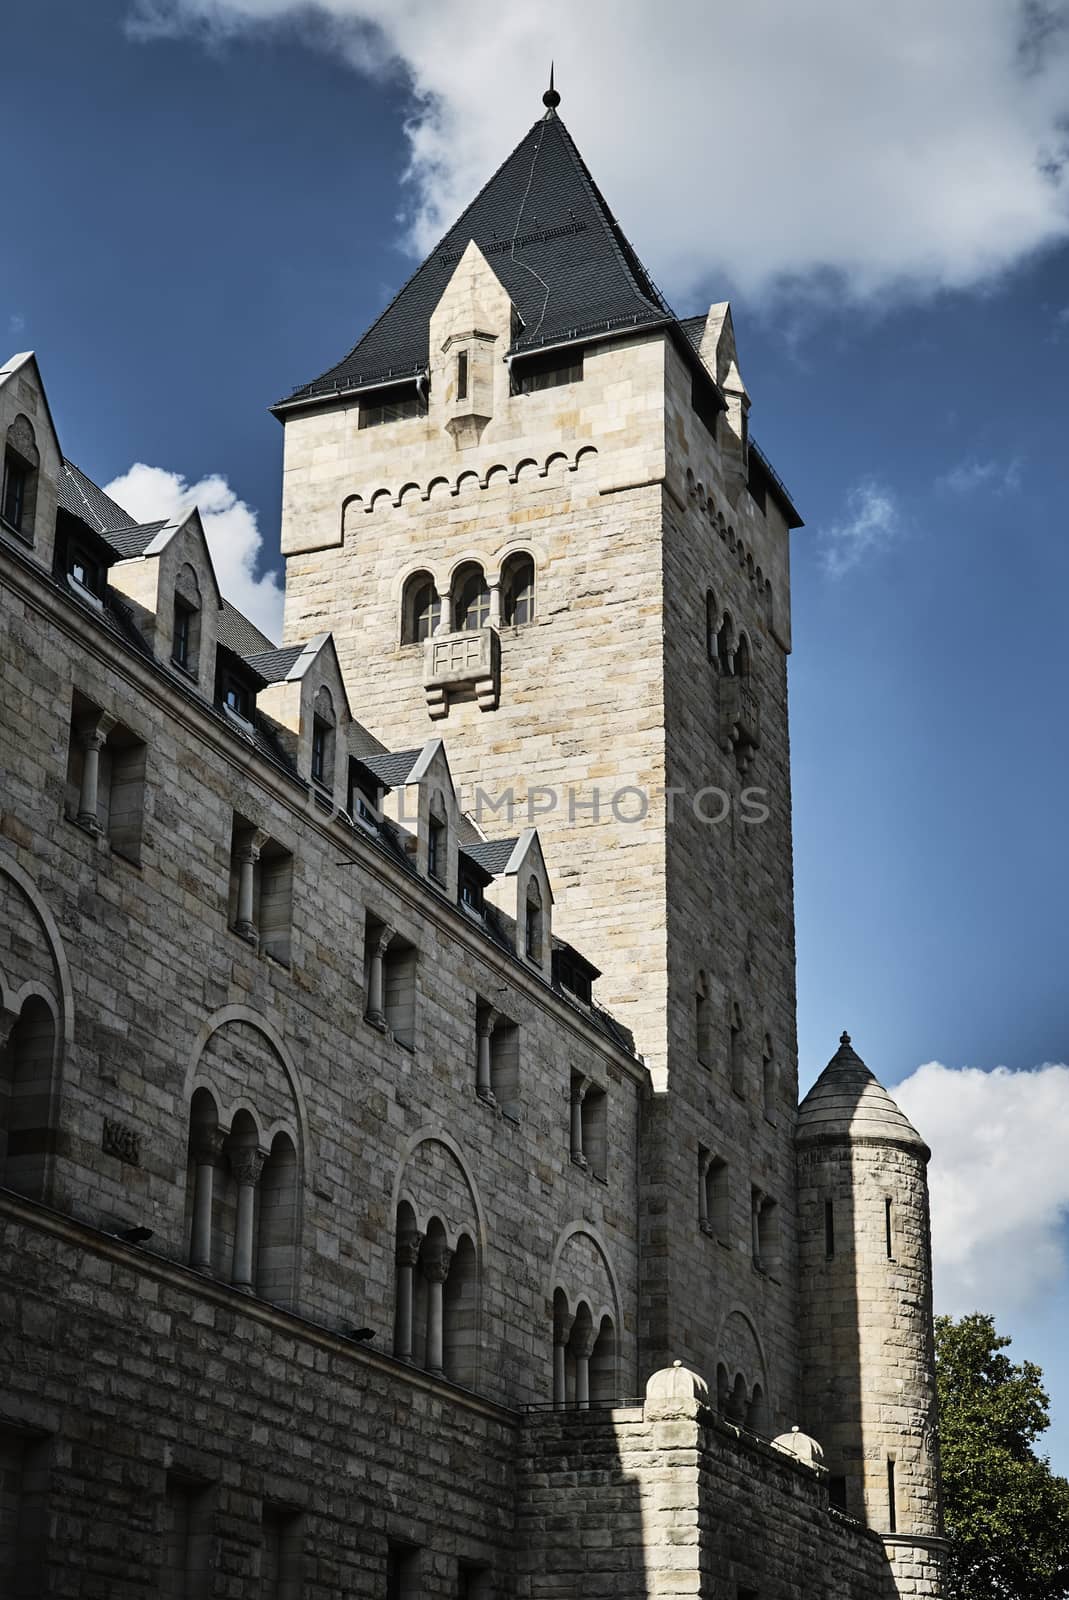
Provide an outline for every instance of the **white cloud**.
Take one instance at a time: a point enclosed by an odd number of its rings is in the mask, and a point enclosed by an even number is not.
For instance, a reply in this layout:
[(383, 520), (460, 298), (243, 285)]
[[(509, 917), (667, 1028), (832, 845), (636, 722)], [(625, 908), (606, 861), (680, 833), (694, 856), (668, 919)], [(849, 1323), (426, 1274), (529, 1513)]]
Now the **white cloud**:
[(966, 495), (982, 490), (1000, 494), (1019, 491), (1021, 485), (1022, 464), (1020, 458), (1013, 458), (1008, 462), (994, 458), (982, 460), (972, 457), (961, 462), (937, 479), (937, 487), (957, 495)]
[(21, 313), (12, 313), (9, 318), (8, 327), (9, 335), (17, 338), (25, 331), (26, 325), (26, 319)]
[(894, 1097), (934, 1150), (930, 1169), (936, 1309), (956, 1316), (978, 1308), (1001, 1317), (1034, 1309), (1065, 1285), (1067, 1264), (1066, 1222), (1069, 1218), (1069, 1164), (1064, 1157), (1069, 1136), (1069, 1066), (1049, 1063), (1031, 1071), (952, 1069), (934, 1061), (921, 1067), (893, 1089)]
[(195, 507), (199, 509), (220, 587), (225, 597), (270, 637), (277, 640), (281, 632), (283, 592), (276, 574), (270, 571), (257, 578), (254, 570), (263, 545), (255, 511), (238, 497), (223, 475), (211, 474), (191, 484), (179, 474), (139, 462), (105, 486), (105, 492), (139, 521), (181, 520)]
[(821, 563), (828, 576), (838, 579), (857, 566), (869, 556), (888, 546), (896, 537), (900, 528), (900, 519), (896, 503), (890, 491), (871, 479), (856, 486), (848, 493), (845, 519), (823, 530), (821, 538)]
[(685, 309), (711, 291), (766, 293), (775, 287), (872, 299), (987, 283), (1040, 247), (1069, 237), (1069, 0), (904, 0), (882, 8), (846, 0), (755, 0), (736, 6), (681, 0), (657, 7), (644, 0), (545, 0), (537, 7), (502, 5), (496, 0), (129, 0), (128, 31), (145, 41), (191, 32), (214, 44), (256, 29), (288, 27), (364, 72), (400, 74), (408, 89), (411, 220), (419, 245), (427, 247), (458, 214), (538, 113), (551, 54), (556, 57), (563, 113), (605, 193), (654, 271)]

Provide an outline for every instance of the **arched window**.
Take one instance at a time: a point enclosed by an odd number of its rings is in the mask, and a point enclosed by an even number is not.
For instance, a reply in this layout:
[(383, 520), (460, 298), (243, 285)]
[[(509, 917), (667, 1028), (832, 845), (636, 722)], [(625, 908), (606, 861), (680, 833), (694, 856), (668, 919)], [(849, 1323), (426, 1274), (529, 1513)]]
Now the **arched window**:
[(46, 1160), (51, 1141), (50, 1117), (52, 1076), (55, 1047), (55, 1021), (49, 1005), (40, 997), (30, 997), (23, 1005), (0, 1053), (0, 1184), (36, 1199), (43, 1196)]
[(735, 653), (735, 675), (742, 679), (747, 679), (751, 676), (752, 662), (752, 653), (748, 636), (744, 633), (740, 633)]
[(478, 1273), (475, 1247), (469, 1236), (464, 1233), (459, 1239), (451, 1260), (444, 1286), (443, 1323), (443, 1364), (446, 1377), (452, 1382), (471, 1388), (475, 1385), (477, 1372), (478, 1326)]
[(172, 631), (172, 661), (189, 674), (196, 674), (199, 659), (201, 598), (198, 581), (193, 567), (187, 563), (181, 568), (175, 583)]
[(589, 1382), (590, 1400), (593, 1405), (609, 1406), (617, 1399), (616, 1370), (616, 1347), (615, 1332), (612, 1320), (607, 1314), (602, 1319), (590, 1357), (589, 1370)]
[(729, 613), (725, 613), (717, 633), (717, 662), (720, 672), (725, 676), (732, 676), (734, 672), (735, 643), (733, 622)]
[(543, 923), (542, 898), (537, 879), (532, 877), (528, 882), (525, 906), (525, 951), (528, 959), (537, 962), (542, 961)]
[(719, 621), (719, 612), (714, 592), (710, 589), (706, 591), (705, 607), (706, 650), (709, 661), (716, 663), (718, 659), (718, 642), (717, 638)]
[(296, 1287), (295, 1281), (298, 1195), (296, 1150), (290, 1137), (283, 1131), (275, 1135), (260, 1179), (258, 1200), (259, 1212), (255, 1280), (257, 1295), (280, 1305), (293, 1306)]
[(441, 603), (432, 577), (426, 572), (419, 572), (410, 576), (405, 585), (402, 607), (402, 644), (417, 643), (429, 637), (436, 631), (441, 619)]
[(490, 606), (490, 594), (482, 568), (474, 564), (460, 570), (456, 580), (454, 590), (454, 628), (458, 631), (476, 631), (488, 625)]
[(766, 1437), (769, 1431), (766, 1400), (760, 1383), (755, 1383), (747, 1406), (745, 1426), (752, 1432)]
[(535, 572), (533, 559), (527, 553), (510, 556), (504, 567), (502, 577), (502, 615), (505, 626), (517, 627), (525, 625), (535, 619)]

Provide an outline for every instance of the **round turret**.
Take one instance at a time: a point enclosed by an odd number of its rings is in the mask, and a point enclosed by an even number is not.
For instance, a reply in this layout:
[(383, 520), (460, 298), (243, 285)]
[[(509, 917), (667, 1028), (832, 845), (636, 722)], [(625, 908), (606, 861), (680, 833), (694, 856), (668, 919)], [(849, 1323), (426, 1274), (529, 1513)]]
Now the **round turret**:
[(832, 1499), (897, 1545), (938, 1539), (941, 1530), (935, 1440), (936, 1408), (927, 1178), (928, 1146), (854, 1050), (845, 1032), (838, 1051), (800, 1106), (796, 1134), (799, 1200), (799, 1250), (804, 1418), (823, 1443)]

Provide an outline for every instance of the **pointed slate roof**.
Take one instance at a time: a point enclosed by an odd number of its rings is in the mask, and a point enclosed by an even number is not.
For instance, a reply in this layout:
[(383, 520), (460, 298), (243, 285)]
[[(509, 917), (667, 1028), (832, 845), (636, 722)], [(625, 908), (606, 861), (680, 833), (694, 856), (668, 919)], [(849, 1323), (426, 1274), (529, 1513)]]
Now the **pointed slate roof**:
[(566, 128), (551, 105), (373, 325), (341, 362), (279, 403), (279, 410), (295, 402), (416, 376), (428, 367), (428, 323), (469, 241), (474, 240), (501, 281), (523, 321), (512, 347), (516, 352), (638, 326), (674, 321), (673, 314), (635, 253), (597, 187)]
[(853, 1049), (849, 1034), (843, 1032), (838, 1050), (804, 1099), (799, 1109), (796, 1137), (798, 1143), (863, 1141), (898, 1145), (915, 1151), (927, 1159), (930, 1154), (928, 1147), (901, 1110)]

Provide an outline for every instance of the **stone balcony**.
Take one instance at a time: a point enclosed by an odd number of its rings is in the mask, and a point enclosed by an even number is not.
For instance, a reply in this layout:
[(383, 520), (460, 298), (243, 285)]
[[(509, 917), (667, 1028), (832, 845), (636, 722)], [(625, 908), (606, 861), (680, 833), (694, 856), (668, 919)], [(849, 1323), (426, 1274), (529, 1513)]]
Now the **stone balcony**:
[(752, 762), (753, 754), (760, 745), (760, 706), (757, 695), (747, 679), (731, 676), (722, 676), (720, 680), (720, 735), (722, 748), (727, 752), (734, 751), (740, 772), (745, 772)]
[(428, 712), (433, 720), (448, 716), (450, 696), (474, 697), (481, 710), (494, 710), (498, 706), (500, 683), (500, 641), (496, 628), (488, 626), (481, 629), (432, 635), (424, 643), (424, 683)]

